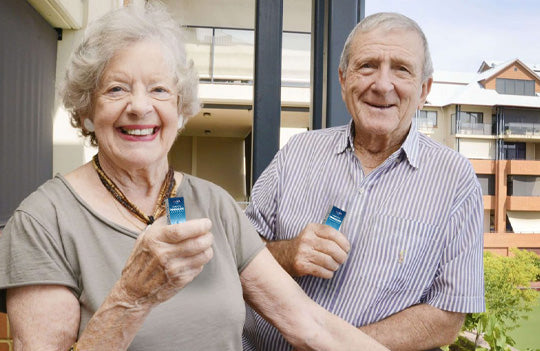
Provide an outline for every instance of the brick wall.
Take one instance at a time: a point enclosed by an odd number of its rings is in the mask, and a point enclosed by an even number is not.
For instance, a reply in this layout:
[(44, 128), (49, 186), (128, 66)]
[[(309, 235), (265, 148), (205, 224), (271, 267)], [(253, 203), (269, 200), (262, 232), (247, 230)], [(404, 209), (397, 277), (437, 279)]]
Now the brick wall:
[(0, 351), (11, 351), (13, 350), (11, 337), (9, 328), (9, 324), (7, 320), (7, 315), (3, 313), (0, 313)]

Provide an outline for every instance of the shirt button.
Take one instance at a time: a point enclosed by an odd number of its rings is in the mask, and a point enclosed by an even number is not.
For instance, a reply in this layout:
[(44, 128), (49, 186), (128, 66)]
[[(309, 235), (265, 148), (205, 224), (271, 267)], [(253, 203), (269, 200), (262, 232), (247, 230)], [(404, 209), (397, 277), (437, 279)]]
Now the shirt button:
[(364, 188), (359, 188), (358, 193), (359, 191), (359, 193), (361, 196), (364, 192)]

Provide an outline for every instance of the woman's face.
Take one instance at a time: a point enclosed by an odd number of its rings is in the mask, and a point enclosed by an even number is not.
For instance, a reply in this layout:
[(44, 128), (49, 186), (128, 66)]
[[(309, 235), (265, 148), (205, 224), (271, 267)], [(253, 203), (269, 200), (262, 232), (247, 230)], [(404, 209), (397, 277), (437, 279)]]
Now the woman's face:
[(167, 64), (162, 45), (149, 41), (141, 41), (118, 50), (106, 66), (94, 96), (94, 107), (92, 117), (99, 146), (100, 153), (118, 166), (123, 167), (136, 168), (147, 167), (164, 161), (177, 135), (179, 115), (177, 100), (178, 94), (170, 65)]

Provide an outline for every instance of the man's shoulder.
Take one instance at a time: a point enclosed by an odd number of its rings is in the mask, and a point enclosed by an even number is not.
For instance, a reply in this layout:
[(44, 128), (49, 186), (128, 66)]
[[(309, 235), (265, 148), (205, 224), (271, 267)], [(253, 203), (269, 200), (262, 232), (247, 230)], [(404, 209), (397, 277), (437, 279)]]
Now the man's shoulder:
[(457, 151), (439, 142), (434, 140), (420, 132), (418, 137), (420, 153), (428, 154), (432, 157), (435, 156), (441, 159), (441, 158), (454, 163), (465, 164), (470, 165), (469, 159)]
[(458, 183), (465, 182), (476, 182), (476, 174), (470, 160), (462, 154), (451, 148), (420, 133), (419, 134), (419, 156), (422, 164), (430, 168), (430, 173), (434, 174), (443, 174), (447, 177), (453, 177)]

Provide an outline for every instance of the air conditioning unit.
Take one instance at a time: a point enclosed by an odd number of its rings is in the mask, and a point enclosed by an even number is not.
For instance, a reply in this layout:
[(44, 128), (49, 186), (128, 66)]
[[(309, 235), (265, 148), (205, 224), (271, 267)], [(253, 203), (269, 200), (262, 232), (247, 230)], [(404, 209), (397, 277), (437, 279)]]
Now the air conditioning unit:
[(55, 28), (72, 29), (81, 29), (83, 24), (84, 4), (83, 0), (27, 0), (41, 15), (41, 16)]

